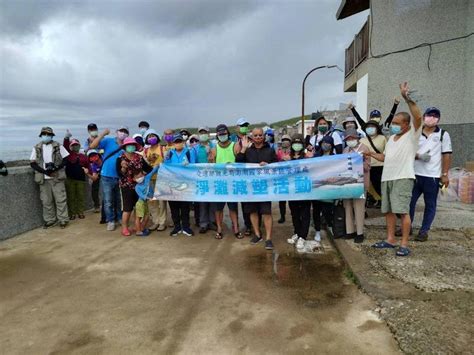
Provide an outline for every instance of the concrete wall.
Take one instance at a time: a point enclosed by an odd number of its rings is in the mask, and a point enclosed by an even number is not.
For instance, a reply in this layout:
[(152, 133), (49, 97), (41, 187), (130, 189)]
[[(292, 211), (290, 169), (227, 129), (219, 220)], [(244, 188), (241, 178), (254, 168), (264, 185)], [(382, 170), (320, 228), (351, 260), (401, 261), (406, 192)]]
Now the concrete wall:
[[(450, 132), (453, 139), (454, 153), (453, 157), (456, 165), (461, 165), (468, 159), (474, 159), (474, 147), (466, 142), (471, 142), (474, 134), (474, 35), (468, 38), (432, 46), (430, 65), (431, 71), (428, 67), (429, 48), (425, 47), (397, 54), (388, 55), (382, 58), (372, 58), (368, 60), (369, 81), (368, 86), (368, 108), (380, 108), (383, 114), (387, 115), (391, 107), (394, 96), (399, 95), (398, 83), (408, 81), (412, 90), (417, 90), (414, 97), (422, 109), (432, 105), (440, 108), (442, 115), (441, 123)], [(373, 0), (372, 5), (373, 17), (372, 40), (372, 54), (376, 55), (417, 45), (422, 43), (438, 41), (468, 34), (474, 30), (474, 1), (464, 0), (420, 0), (416, 1), (406, 0)], [(407, 107), (403, 102), (398, 110), (406, 111)]]
[[(29, 230), (39, 227), (43, 224), (42, 213), (42, 207), (39, 195), (39, 186), (34, 182), (33, 171), (29, 166), (23, 167), (9, 168), (9, 175), (5, 177), (0, 175), (0, 240), (6, 239)], [(86, 194), (86, 208), (91, 208), (92, 204), (89, 185), (87, 185)]]
[(368, 116), (368, 109), (367, 105), (368, 101), (367, 95), (368, 91), (368, 73), (361, 78), (357, 81), (356, 107), (359, 114), (364, 120), (366, 120)]

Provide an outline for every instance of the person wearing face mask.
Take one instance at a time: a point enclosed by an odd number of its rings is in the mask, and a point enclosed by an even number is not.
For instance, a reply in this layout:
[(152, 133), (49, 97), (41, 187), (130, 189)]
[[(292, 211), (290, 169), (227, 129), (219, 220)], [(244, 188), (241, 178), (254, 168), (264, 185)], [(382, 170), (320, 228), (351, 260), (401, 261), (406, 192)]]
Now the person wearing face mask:
[[(350, 109), (363, 131), (365, 131), (367, 125), (365, 121), (360, 116), (352, 102), (348, 104), (348, 109)], [(387, 128), (389, 126), (397, 110), (398, 106), (400, 102), (399, 98), (395, 97), (393, 105), (389, 115), (386, 119), (384, 124)], [(374, 121), (381, 127), (381, 115), (382, 117), (380, 110), (375, 109), (370, 112), (369, 117), (369, 121)]]
[[(92, 183), (92, 200), (94, 204), (94, 212), (96, 213), (101, 212), (101, 216), (100, 223), (105, 225), (106, 220), (103, 202), (102, 204), (99, 196), (100, 172), (102, 165), (102, 161), (101, 156), (97, 150), (93, 149), (89, 149), (87, 152), (88, 164), (89, 162), (88, 170), (86, 173)], [(97, 186), (97, 188), (93, 187)]]
[(102, 194), (107, 225), (107, 231), (115, 231), (115, 223), (121, 219), (121, 200), (119, 184), (119, 177), (116, 162), (122, 151), (121, 146), (126, 138), (129, 136), (129, 129), (125, 126), (121, 126), (116, 131), (116, 137), (105, 137), (110, 134), (110, 130), (106, 129), (93, 140), (90, 145), (90, 149), (102, 149), (104, 153), (102, 159), (101, 178)]
[(89, 146), (92, 142), (99, 134), (97, 125), (94, 123), (90, 123), (87, 127), (88, 135), (87, 139), (85, 141), (83, 146), (85, 154), (90, 149)]
[(134, 177), (135, 183), (136, 181), (135, 189), (138, 199), (135, 206), (135, 227), (137, 236), (145, 237), (149, 235), (150, 231), (147, 227), (148, 222), (150, 214), (149, 211), (149, 204), (153, 198), (155, 185), (152, 181), (153, 177), (155, 177), (160, 166), (155, 166), (152, 171), (147, 174), (143, 171), (139, 171)]
[(66, 187), (69, 215), (69, 219), (73, 220), (77, 217), (81, 219), (85, 218), (84, 214), (85, 204), (85, 191), (86, 177), (89, 166), (87, 156), (79, 151), (81, 147), (78, 139), (70, 139), (71, 135), (68, 129), (62, 145), (70, 153), (66, 159)]
[[(265, 142), (263, 129), (258, 127), (253, 129), (252, 134), (252, 141), (247, 137), (242, 138), (242, 149), (236, 157), (236, 162), (249, 163), (256, 163), (263, 166), (277, 161), (276, 153), (274, 149), (271, 148), (269, 144)], [(249, 202), (244, 204), (243, 207), (246, 212), (250, 214), (251, 221), (255, 236), (249, 241), (254, 245), (264, 240), (260, 231), (260, 216), (261, 214), (266, 233), (265, 240), (265, 249), (269, 250), (273, 250), (272, 235), (272, 228), (273, 224), (272, 215), (272, 210), (271, 201), (265, 201), (263, 202)]]
[[(313, 221), (315, 232), (314, 240), (320, 242), (321, 240), (321, 229), (322, 225), (321, 214), (323, 215), (326, 222), (328, 230), (332, 233), (333, 219), (333, 204), (319, 200), (312, 200)], [(333, 137), (326, 135), (321, 140), (313, 153), (315, 158), (329, 156), (335, 154), (334, 143)]]
[(126, 237), (130, 236), (131, 232), (128, 227), (130, 216), (138, 200), (138, 196), (135, 190), (135, 187), (137, 183), (134, 177), (142, 171), (150, 172), (152, 169), (146, 162), (142, 156), (138, 153), (139, 145), (133, 138), (127, 137), (123, 142), (121, 146), (122, 152), (120, 156), (116, 160), (116, 166), (119, 177), (119, 185), (121, 194), (122, 206), (122, 229), (121, 234)]
[[(169, 204), (174, 225), (174, 229), (171, 231), (170, 236), (175, 237), (181, 233), (190, 237), (194, 235), (193, 231), (190, 227), (190, 213), (191, 203), (187, 201), (169, 201)], [(184, 139), (180, 134), (176, 134), (173, 139), (174, 147), (167, 152), (164, 164), (179, 164), (186, 165), (195, 163), (195, 161), (189, 150), (185, 145)]]
[[(299, 253), (312, 252), (313, 245), (307, 241), (311, 217), (311, 200), (302, 200), (300, 201), (289, 201), (289, 205), (291, 213), (294, 232), (293, 236), (286, 241), (290, 244), (295, 244), (296, 248)], [(306, 157), (304, 150), (304, 137), (300, 134), (296, 134), (292, 137), (292, 141), (290, 155), (291, 160), (305, 159)]]
[[(358, 133), (360, 137), (365, 137), (365, 133), (358, 130), (357, 122), (355, 118), (353, 117), (346, 117), (346, 118), (342, 123), (342, 127), (343, 131), (344, 132), (349, 129), (354, 129), (359, 132)], [(343, 132), (342, 137), (343, 141), (343, 146), (345, 146), (345, 141), (344, 139), (345, 135)]]
[(420, 109), (410, 97), (408, 83), (400, 84), (400, 91), (402, 96), (409, 107), (413, 120), (412, 124), (410, 114), (403, 112), (397, 113), (394, 117), (391, 123), (390, 130), (392, 134), (387, 143), (383, 154), (368, 152), (367, 155), (381, 161), (384, 161), (384, 166), (382, 174), (382, 202), (381, 211), (386, 215), (387, 231), (387, 240), (374, 243), (373, 248), (395, 248), (396, 239), (395, 238), (396, 216), (398, 213), (401, 217), (402, 229), (402, 238), (400, 246), (395, 254), (398, 256), (408, 256), (410, 252), (408, 248), (408, 240), (411, 227), (410, 210), (410, 202), (415, 178), (414, 163), (418, 148), (419, 140), (421, 134), (422, 116)]
[[(197, 135), (198, 143), (194, 147), (194, 154), (196, 158), (196, 163), (209, 163), (212, 159), (212, 150), (214, 147), (210, 140), (210, 129), (206, 126), (202, 126), (198, 128), (198, 137)], [(204, 234), (210, 229), (216, 229), (215, 218), (214, 204), (209, 202), (199, 202), (198, 206), (195, 206), (195, 215), (199, 210), (199, 233)]]
[(51, 127), (43, 127), (40, 132), (41, 141), (33, 147), (30, 159), (30, 165), (34, 171), (34, 180), (39, 185), (40, 191), (40, 197), (43, 208), (43, 217), (44, 223), (43, 228), (47, 229), (54, 226), (58, 221), (61, 228), (65, 228), (69, 222), (65, 183), (66, 175), (65, 171), (66, 159), (70, 153), (59, 143), (53, 140), (54, 133)]
[(438, 191), (440, 186), (449, 186), (449, 180), (448, 173), (451, 164), (452, 148), (451, 141), (449, 133), (438, 127), (441, 114), (439, 109), (435, 107), (428, 107), (424, 113), (423, 118), (423, 128), (422, 133), (419, 138), (418, 149), (416, 154), (414, 166), (415, 176), (415, 181), (410, 204), (410, 217), (413, 224), (416, 205), (418, 199), (423, 193), (425, 208), (421, 228), (415, 238), (416, 241), (425, 242), (428, 238), (428, 233), (435, 216), (436, 212)]
[[(370, 152), (381, 154), (380, 153), (384, 152), (387, 141), (386, 137), (382, 133), (381, 128), (378, 122), (373, 120), (371, 120), (366, 123), (365, 127), (366, 137), (361, 138), (360, 142), (366, 146)], [(375, 202), (374, 207), (380, 207), (381, 195), (381, 180), (383, 168), (384, 163), (374, 158), (370, 158), (370, 165), (371, 168), (370, 173), (370, 180), (372, 187), (375, 192), (374, 197)]]
[(174, 131), (171, 129), (166, 129), (163, 133), (163, 138), (166, 144), (165, 144), (164, 148), (165, 156), (167, 152), (174, 147), (173, 145)]
[[(286, 161), (291, 160), (291, 137), (286, 134), (282, 136), (281, 144), (280, 148), (278, 148), (276, 153), (277, 155), (277, 159), (279, 162), (282, 161)], [(286, 207), (287, 201), (280, 201), (279, 204), (280, 218), (277, 222), (281, 224), (285, 223), (286, 217)]]
[(149, 131), (150, 127), (150, 124), (146, 121), (140, 121), (138, 125), (140, 137), (141, 135), (143, 139), (144, 138), (145, 138), (144, 136), (148, 129)]
[[(364, 232), (365, 210), (365, 199), (347, 199), (343, 200), (345, 210), (346, 234), (345, 239), (354, 239), (354, 243), (362, 243), (364, 239), (363, 230)], [(343, 152), (345, 154), (350, 154), (355, 153), (363, 155), (364, 187), (366, 193), (370, 183), (370, 159), (367, 155), (370, 151), (366, 146), (359, 141), (359, 134), (353, 127), (345, 130), (345, 137), (346, 147)]]
[(270, 147), (276, 151), (277, 150), (277, 146), (275, 143), (275, 139), (274, 130), (270, 128), (266, 130), (265, 135), (265, 142), (267, 142), (270, 146)]
[(341, 154), (343, 149), (343, 143), (340, 135), (335, 132), (331, 129), (331, 122), (327, 120), (323, 117), (319, 117), (315, 123), (316, 134), (310, 138), (310, 149), (316, 149), (323, 137), (328, 136), (332, 137), (334, 142), (334, 154)]
[[(235, 150), (235, 143), (230, 140), (230, 133), (228, 127), (224, 124), (220, 124), (216, 127), (217, 141), (217, 145), (212, 149), (211, 154), (210, 161), (219, 164), (233, 163), (236, 161)], [(239, 239), (243, 239), (243, 236), (239, 229), (238, 216), (238, 202), (214, 202), (212, 207), (214, 211), (216, 224), (217, 228), (215, 238), (219, 240), (223, 238), (223, 224), (224, 210), (226, 203), (229, 210), (229, 214), (232, 224), (234, 236)]]
[(190, 133), (187, 129), (181, 129), (179, 133), (180, 133), (184, 141), (186, 146), (189, 145), (187, 144), (191, 134)]
[[(160, 144), (160, 138), (157, 132), (153, 129), (150, 129), (145, 132), (144, 138), (146, 147), (143, 152), (143, 156), (148, 164), (153, 167), (158, 167), (163, 163), (165, 156), (164, 146)], [(152, 224), (149, 229), (152, 230), (164, 231), (166, 229), (167, 207), (167, 202), (162, 200), (148, 200), (148, 207), (150, 211)], [(151, 178), (153, 187), (156, 183), (157, 177), (155, 173)]]

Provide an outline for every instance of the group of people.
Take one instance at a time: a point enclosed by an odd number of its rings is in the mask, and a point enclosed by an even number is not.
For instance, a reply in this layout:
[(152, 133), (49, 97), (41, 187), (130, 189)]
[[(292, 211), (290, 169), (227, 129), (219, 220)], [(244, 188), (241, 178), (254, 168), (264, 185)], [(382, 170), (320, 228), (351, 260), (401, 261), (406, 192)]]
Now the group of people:
[[(64, 229), (71, 219), (84, 218), (85, 200), (85, 183), (90, 180), (95, 212), (101, 213), (101, 223), (105, 223), (108, 231), (114, 231), (117, 224), (121, 223), (121, 234), (127, 237), (132, 235), (147, 236), (152, 230), (163, 231), (168, 228), (167, 213), (168, 205), (172, 216), (171, 236), (194, 236), (190, 220), (191, 209), (194, 211), (194, 221), (202, 234), (214, 229), (216, 240), (224, 237), (223, 223), (224, 209), (227, 204), (232, 225), (232, 232), (237, 239), (252, 236), (250, 243), (255, 244), (264, 241), (265, 249), (273, 249), (272, 235), (273, 223), (271, 202), (242, 202), (241, 207), (245, 227), (242, 231), (239, 225), (239, 204), (235, 202), (209, 202), (167, 201), (153, 199), (153, 189), (159, 176), (158, 169), (161, 164), (227, 163), (243, 162), (264, 165), (280, 161), (315, 158), (342, 153), (357, 153), (363, 155), (364, 187), (374, 198), (376, 207), (380, 207), (387, 220), (387, 239), (373, 244), (374, 248), (396, 248), (396, 235), (403, 236), (395, 255), (404, 256), (409, 255), (408, 242), (417, 199), (424, 194), (425, 208), (422, 226), (415, 240), (426, 241), (435, 215), (438, 188), (449, 184), (448, 173), (452, 151), (449, 134), (437, 126), (442, 114), (436, 107), (428, 108), (423, 115), (409, 95), (409, 86), (405, 83), (399, 86), (401, 94), (408, 106), (412, 117), (406, 112), (395, 113), (399, 103), (397, 99), (388, 118), (382, 123), (380, 110), (372, 110), (366, 123), (350, 104), (354, 117), (349, 117), (338, 127), (322, 116), (316, 120), (313, 133), (305, 137), (301, 134), (283, 135), (278, 145), (273, 130), (264, 131), (259, 126), (250, 131), (250, 123), (244, 118), (237, 120), (237, 132), (231, 132), (225, 124), (217, 124), (213, 140), (209, 128), (202, 125), (194, 135), (186, 129), (175, 131), (167, 128), (161, 137), (145, 120), (138, 124), (138, 133), (132, 136), (128, 127), (120, 126), (112, 137), (109, 128), (100, 132), (95, 123), (88, 124), (88, 138), (83, 145), (67, 131), (62, 145), (54, 139), (54, 131), (49, 127), (42, 127), (40, 134), (41, 141), (33, 149), (30, 160), (40, 191), (45, 229), (58, 224)], [(301, 200), (288, 202), (294, 231), (288, 242), (295, 245), (299, 252), (309, 252), (321, 247), (321, 232), (324, 221), (328, 230), (332, 230), (334, 202)], [(345, 199), (343, 203), (345, 214), (345, 234), (339, 237), (363, 243), (367, 199)], [(280, 223), (285, 223), (287, 201), (280, 201)], [(309, 238), (311, 215), (314, 223), (315, 235)], [(401, 220), (401, 229), (396, 231), (397, 215)]]

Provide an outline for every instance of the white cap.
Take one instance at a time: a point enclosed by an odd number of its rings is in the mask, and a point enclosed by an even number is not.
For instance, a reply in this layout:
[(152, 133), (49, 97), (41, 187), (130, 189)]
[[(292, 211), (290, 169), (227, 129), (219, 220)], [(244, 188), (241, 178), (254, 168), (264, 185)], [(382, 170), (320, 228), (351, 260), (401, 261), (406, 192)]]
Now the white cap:
[(242, 117), (243, 118), (239, 118), (237, 122), (237, 125), (240, 126), (247, 124), (251, 124), (246, 120), (248, 119), (246, 119)]

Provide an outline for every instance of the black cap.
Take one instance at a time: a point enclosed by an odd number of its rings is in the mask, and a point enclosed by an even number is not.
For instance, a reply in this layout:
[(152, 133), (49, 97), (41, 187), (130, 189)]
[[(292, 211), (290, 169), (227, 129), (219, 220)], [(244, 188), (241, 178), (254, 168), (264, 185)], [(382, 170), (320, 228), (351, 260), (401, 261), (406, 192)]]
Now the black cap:
[(144, 121), (140, 121), (138, 125), (138, 127), (146, 127), (148, 129), (150, 128), (150, 124), (148, 122)]
[(190, 132), (186, 129), (182, 129), (179, 131), (182, 135), (185, 134), (189, 136), (190, 134)]
[(89, 123), (87, 127), (88, 131), (97, 130), (98, 130), (98, 128), (96, 124), (94, 123)]
[(228, 127), (224, 124), (219, 124), (216, 128), (216, 133), (219, 133), (225, 131), (227, 133), (229, 132)]

